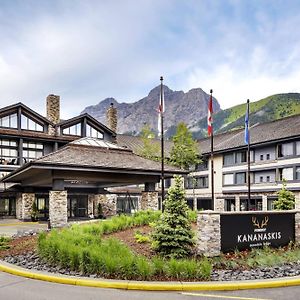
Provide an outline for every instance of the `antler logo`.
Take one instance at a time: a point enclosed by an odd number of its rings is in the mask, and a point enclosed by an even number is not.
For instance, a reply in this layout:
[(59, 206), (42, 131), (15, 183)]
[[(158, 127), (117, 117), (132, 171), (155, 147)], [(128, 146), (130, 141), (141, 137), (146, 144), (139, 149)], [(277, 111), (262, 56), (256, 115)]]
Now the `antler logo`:
[(252, 217), (252, 222), (254, 226), (258, 229), (262, 229), (266, 227), (268, 223), (269, 219), (269, 218), (267, 215), (261, 222), (261, 223), (258, 221), (256, 217)]

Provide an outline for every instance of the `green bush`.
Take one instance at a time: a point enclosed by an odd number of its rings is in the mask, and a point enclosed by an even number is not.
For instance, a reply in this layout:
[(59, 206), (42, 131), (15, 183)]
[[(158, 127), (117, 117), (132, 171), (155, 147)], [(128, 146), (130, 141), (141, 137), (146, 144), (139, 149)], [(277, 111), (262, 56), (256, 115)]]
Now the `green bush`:
[(152, 236), (154, 249), (162, 256), (170, 258), (183, 258), (188, 256), (191, 252), (191, 248), (194, 244), (193, 233), (191, 226), (191, 222), (188, 217), (189, 210), (185, 198), (185, 191), (183, 188), (182, 177), (178, 176), (175, 176), (175, 185), (168, 190), (168, 195), (165, 204), (165, 210), (156, 224)]
[(6, 250), (10, 248), (9, 243), (11, 239), (7, 237), (1, 236), (0, 237), (0, 250)]
[(292, 192), (287, 190), (286, 185), (286, 180), (283, 179), (283, 185), (281, 190), (277, 193), (278, 195), (278, 199), (274, 201), (274, 208), (277, 210), (290, 210), (294, 209), (295, 205), (295, 194)]

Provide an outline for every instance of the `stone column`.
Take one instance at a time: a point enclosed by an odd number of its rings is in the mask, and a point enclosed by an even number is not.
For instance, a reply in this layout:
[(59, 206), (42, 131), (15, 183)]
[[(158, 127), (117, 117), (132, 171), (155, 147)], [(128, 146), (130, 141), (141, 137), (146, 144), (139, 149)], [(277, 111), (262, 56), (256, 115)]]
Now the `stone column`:
[(22, 218), (23, 220), (23, 211), (22, 194), (20, 193), (19, 192), (16, 196), (16, 218), (21, 220)]
[(101, 204), (103, 213), (103, 216), (107, 217), (116, 215), (117, 213), (117, 195), (113, 194), (95, 194), (93, 195), (89, 195), (89, 201), (93, 202), (93, 207), (94, 215), (98, 217), (98, 207), (99, 203)]
[(140, 206), (141, 210), (147, 210), (149, 209), (154, 210), (158, 210), (158, 193), (159, 192), (155, 191), (155, 183), (151, 182), (149, 183), (145, 183), (145, 191), (142, 192), (141, 200), (140, 201)]
[(235, 198), (235, 211), (240, 211), (240, 198), (241, 197), (237, 196)]
[(212, 211), (198, 212), (197, 223), (197, 250), (198, 254), (210, 257), (216, 256), (220, 255), (221, 251), (221, 241), (220, 218), (220, 214)]
[(52, 228), (59, 227), (63, 227), (67, 225), (67, 191), (55, 191), (51, 190), (53, 191), (49, 191), (49, 212), (50, 224)]
[(267, 211), (268, 210), (267, 203), (268, 202), (267, 199), (267, 195), (262, 195), (262, 209), (263, 211)]
[(33, 193), (22, 193), (21, 199), (22, 205), (22, 214), (21, 212), (22, 218), (23, 220), (30, 221), (31, 219), (32, 206), (35, 200), (35, 194)]
[(88, 207), (87, 211), (88, 217), (90, 214), (94, 215), (94, 199), (93, 197), (89, 197), (92, 195), (88, 195)]
[(296, 210), (300, 210), (300, 192), (296, 192), (294, 193), (295, 195), (295, 208)]
[(295, 217), (295, 244), (298, 245), (300, 244), (300, 212), (296, 212)]
[(216, 198), (215, 197), (214, 206), (214, 210), (217, 211), (221, 212), (224, 211), (224, 199)]

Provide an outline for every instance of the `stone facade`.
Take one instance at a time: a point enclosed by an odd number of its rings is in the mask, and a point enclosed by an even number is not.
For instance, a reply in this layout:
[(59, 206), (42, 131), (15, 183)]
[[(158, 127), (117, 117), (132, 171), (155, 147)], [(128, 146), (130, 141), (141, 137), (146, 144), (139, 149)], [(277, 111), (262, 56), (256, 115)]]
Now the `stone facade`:
[(95, 215), (94, 212), (94, 199), (92, 196), (91, 198), (89, 194), (88, 197), (88, 206), (87, 213), (89, 217), (90, 214)]
[(214, 202), (215, 202), (214, 205), (214, 210), (217, 211), (224, 211), (224, 199), (222, 199), (216, 198)]
[(21, 198), (21, 218), (24, 220), (31, 220), (31, 218), (32, 206), (35, 200), (35, 194), (33, 193), (22, 193)]
[(141, 210), (145, 210), (149, 209), (154, 210), (158, 210), (158, 192), (154, 191), (150, 192), (144, 192), (146, 191), (142, 192), (141, 201), (140, 206)]
[(16, 196), (16, 218), (21, 220), (22, 218), (23, 220), (23, 216), (22, 212), (23, 208), (22, 201), (22, 194), (20, 193), (19, 192)]
[(295, 243), (299, 245), (300, 243), (300, 212), (297, 212), (295, 215)]
[(63, 227), (67, 225), (67, 218), (68, 220), (67, 211), (67, 191), (49, 191), (49, 212), (50, 224), (52, 228), (57, 227)]
[(117, 130), (117, 110), (113, 105), (113, 103), (111, 103), (111, 104), (107, 111), (106, 115), (107, 121), (107, 125), (112, 131), (116, 132)]
[(212, 256), (216, 256), (220, 255), (221, 249), (221, 242), (220, 219), (220, 214), (216, 213), (212, 211), (206, 211), (198, 213), (197, 222), (197, 253), (208, 257)]
[(93, 195), (89, 195), (88, 199), (89, 203), (89, 205), (91, 205), (90, 203), (93, 203), (93, 212), (94, 216), (98, 217), (98, 204), (100, 203), (102, 207), (103, 214), (105, 217), (117, 215), (117, 196), (114, 194), (106, 194), (108, 195), (100, 194), (95, 194)]

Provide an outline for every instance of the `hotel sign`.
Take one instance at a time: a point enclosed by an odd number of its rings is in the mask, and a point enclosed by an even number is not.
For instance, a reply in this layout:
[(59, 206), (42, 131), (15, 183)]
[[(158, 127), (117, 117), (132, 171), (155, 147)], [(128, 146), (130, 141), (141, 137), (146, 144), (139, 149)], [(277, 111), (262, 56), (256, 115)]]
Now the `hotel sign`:
[(234, 214), (222, 215), (220, 216), (221, 236), (221, 250), (226, 252), (234, 249), (242, 250), (265, 246), (278, 247), (287, 245), (291, 241), (295, 241), (295, 213), (274, 213), (258, 214), (254, 213), (252, 214)]

